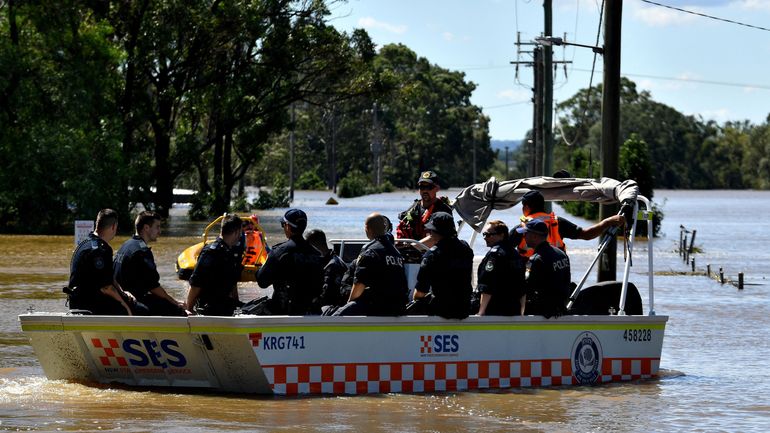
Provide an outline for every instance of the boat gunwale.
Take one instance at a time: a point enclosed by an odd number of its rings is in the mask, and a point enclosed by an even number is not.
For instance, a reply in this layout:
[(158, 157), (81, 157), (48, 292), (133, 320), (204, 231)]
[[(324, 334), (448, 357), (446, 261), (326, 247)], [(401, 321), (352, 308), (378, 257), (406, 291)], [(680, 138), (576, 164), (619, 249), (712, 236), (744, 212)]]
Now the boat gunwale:
[(481, 331), (527, 331), (540, 330), (545, 331), (594, 329), (617, 330), (648, 328), (663, 330), (669, 316), (647, 315), (621, 316), (597, 315), (563, 316), (553, 319), (546, 319), (541, 316), (472, 316), (462, 320), (425, 316), (374, 317), (282, 316), (260, 316), (244, 315), (232, 317), (204, 316), (176, 317), (144, 316), (82, 316), (63, 313), (36, 313), (18, 315), (24, 332), (47, 331), (72, 331), (180, 333), (209, 333), (246, 334), (256, 332), (400, 332), (424, 330)]

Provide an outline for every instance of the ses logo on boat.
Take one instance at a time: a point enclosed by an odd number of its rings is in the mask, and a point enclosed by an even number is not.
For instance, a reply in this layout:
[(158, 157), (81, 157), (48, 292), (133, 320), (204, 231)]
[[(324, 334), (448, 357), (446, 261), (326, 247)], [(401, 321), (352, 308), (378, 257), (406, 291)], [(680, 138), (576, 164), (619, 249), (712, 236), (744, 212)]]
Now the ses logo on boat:
[(420, 356), (457, 356), (457, 352), (459, 352), (460, 346), (459, 335), (453, 334), (439, 334), (435, 335), (420, 335)]
[(91, 344), (100, 364), (108, 371), (118, 372), (131, 366), (135, 372), (141, 368), (143, 373), (161, 372), (168, 374), (190, 374), (190, 369), (186, 368), (188, 361), (180, 349), (177, 340), (165, 339), (159, 341), (151, 339), (126, 339), (120, 342), (116, 339), (110, 338), (106, 339), (92, 338)]

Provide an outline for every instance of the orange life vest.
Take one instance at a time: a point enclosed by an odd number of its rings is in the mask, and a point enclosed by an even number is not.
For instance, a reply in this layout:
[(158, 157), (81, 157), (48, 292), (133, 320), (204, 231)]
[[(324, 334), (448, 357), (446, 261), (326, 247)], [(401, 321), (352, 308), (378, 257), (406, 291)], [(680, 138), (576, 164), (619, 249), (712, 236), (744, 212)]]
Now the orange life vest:
[(259, 232), (255, 230), (247, 230), (245, 233), (245, 248), (242, 263), (245, 266), (250, 266), (261, 265), (266, 261), (267, 255), (267, 251)]
[[(524, 227), (528, 221), (537, 219), (545, 222), (549, 229), (547, 240), (551, 245), (560, 249), (566, 253), (566, 246), (559, 233), (558, 219), (554, 213), (548, 214), (544, 212), (537, 212), (529, 215), (521, 217), (521, 226)], [(518, 247), (519, 254), (525, 257), (531, 257), (534, 253), (534, 249), (528, 247), (523, 236)]]

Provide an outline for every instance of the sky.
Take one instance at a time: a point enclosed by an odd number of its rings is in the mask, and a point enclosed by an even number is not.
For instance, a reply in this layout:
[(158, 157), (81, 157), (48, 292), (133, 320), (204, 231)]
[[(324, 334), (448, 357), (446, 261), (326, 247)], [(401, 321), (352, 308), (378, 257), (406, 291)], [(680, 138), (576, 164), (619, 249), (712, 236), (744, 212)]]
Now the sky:
[[(767, 29), (758, 29), (674, 10), (639, 0), (625, 0), (623, 4), (621, 47), (621, 74), (635, 82), (639, 90), (649, 90), (653, 99), (688, 114), (719, 122), (748, 120), (754, 124), (764, 123), (770, 113), (770, 0), (707, 0), (703, 1), (654, 0), (661, 4)], [(521, 42), (531, 42), (543, 33), (543, 0), (350, 0), (331, 5), (331, 23), (342, 32), (364, 27), (378, 47), (391, 43), (402, 43), (430, 62), (447, 69), (463, 71), (477, 87), (471, 99), (490, 119), (490, 135), (493, 140), (520, 140), (531, 127), (533, 69), (522, 65), (517, 72), (511, 61), (531, 61), (531, 45), (516, 47), (517, 33)], [(601, 0), (553, 0), (553, 36), (566, 37), (567, 41), (587, 45), (603, 45), (600, 23)], [(578, 90), (589, 86), (594, 59), (593, 50), (580, 47), (554, 47), (554, 61), (569, 61), (565, 69), (561, 64), (554, 78), (554, 99), (556, 103), (572, 97)], [(594, 69), (593, 86), (602, 82), (602, 58), (598, 55)]]

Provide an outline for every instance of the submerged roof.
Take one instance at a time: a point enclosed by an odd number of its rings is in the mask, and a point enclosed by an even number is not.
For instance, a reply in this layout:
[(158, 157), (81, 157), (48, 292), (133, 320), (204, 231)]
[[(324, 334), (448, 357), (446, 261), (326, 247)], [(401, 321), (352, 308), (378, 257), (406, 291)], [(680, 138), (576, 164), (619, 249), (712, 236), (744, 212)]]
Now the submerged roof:
[(579, 178), (558, 178), (542, 176), (499, 182), (493, 177), (486, 182), (472, 185), (467, 187), (457, 195), (454, 204), (454, 209), (464, 221), (477, 231), (481, 230), (481, 226), (487, 219), (493, 209), (500, 210), (511, 208), (520, 202), (523, 195), (529, 191), (534, 190), (540, 191), (546, 201), (582, 201), (609, 204), (619, 203), (628, 200), (635, 202), (640, 190), (635, 180), (618, 181), (610, 178), (593, 179)]

